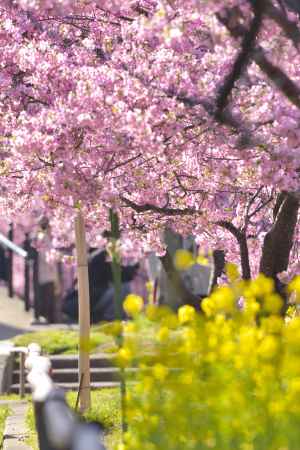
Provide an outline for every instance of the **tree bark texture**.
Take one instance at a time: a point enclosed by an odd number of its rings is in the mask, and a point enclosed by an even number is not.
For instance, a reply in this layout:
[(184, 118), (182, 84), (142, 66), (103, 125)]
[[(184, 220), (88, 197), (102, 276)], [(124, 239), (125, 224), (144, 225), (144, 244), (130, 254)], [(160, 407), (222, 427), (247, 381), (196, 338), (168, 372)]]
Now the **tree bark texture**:
[(295, 228), (296, 228), (299, 208), (299, 201), (292, 193), (280, 193), (277, 198), (276, 204), (274, 208), (274, 223), (270, 231), (266, 234), (263, 245), (262, 251), (262, 255), (260, 263), (260, 272), (267, 276), (274, 279), (277, 292), (282, 295), (285, 302), (285, 307), (286, 309), (287, 298), (285, 290), (285, 285), (282, 284), (278, 278), (278, 273), (287, 270), (291, 251), (293, 245)]

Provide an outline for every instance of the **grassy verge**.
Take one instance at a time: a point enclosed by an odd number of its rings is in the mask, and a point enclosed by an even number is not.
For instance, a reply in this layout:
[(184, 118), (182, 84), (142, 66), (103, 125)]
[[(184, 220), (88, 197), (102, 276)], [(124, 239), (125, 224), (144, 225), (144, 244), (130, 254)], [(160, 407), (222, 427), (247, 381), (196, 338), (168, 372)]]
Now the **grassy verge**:
[[(117, 388), (107, 388), (91, 392), (92, 397), (91, 401), (92, 405), (91, 409), (84, 414), (84, 417), (89, 421), (100, 422), (105, 430), (105, 445), (108, 450), (113, 450), (121, 440), (121, 415), (120, 390)], [(69, 392), (67, 395), (67, 400), (70, 406), (74, 408), (76, 401), (77, 393), (73, 392)]]
[[(56, 354), (74, 354), (78, 352), (78, 332), (70, 330), (45, 330), (41, 331), (23, 334), (18, 336), (14, 339), (14, 343), (18, 346), (28, 346), (30, 343), (35, 342), (39, 344), (42, 348), (44, 353), (51, 355)], [(101, 327), (92, 327), (90, 346), (92, 352), (113, 351), (115, 348), (112, 338), (101, 331)]]
[(26, 440), (26, 444), (34, 450), (39, 450), (38, 441), (37, 435), (35, 427), (35, 422), (33, 409), (33, 405), (30, 401), (29, 406), (27, 411), (26, 422), (28, 433), (28, 437)]
[[(121, 423), (120, 400), (120, 392), (118, 388), (108, 388), (96, 391), (92, 391), (92, 408), (84, 414), (85, 419), (101, 423), (105, 430), (105, 445), (108, 450), (114, 450), (121, 439)], [(38, 450), (37, 436), (35, 429), (34, 416), (32, 404), (30, 404), (29, 407), (26, 420), (29, 432), (29, 436), (27, 442), (27, 444), (33, 448), (33, 450)], [(77, 392), (67, 392), (67, 400), (71, 408), (74, 408), (76, 402)]]
[(10, 412), (10, 411), (9, 407), (5, 406), (0, 406), (0, 448), (2, 449), (3, 440), (3, 436), (4, 432), (6, 418), (7, 418)]

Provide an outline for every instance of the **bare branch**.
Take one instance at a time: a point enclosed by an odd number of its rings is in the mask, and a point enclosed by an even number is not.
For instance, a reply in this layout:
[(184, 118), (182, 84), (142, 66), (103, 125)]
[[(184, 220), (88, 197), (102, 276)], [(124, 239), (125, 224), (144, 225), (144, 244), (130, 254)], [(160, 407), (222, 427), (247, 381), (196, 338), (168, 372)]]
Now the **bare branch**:
[(162, 214), (166, 216), (185, 216), (197, 214), (198, 215), (202, 215), (202, 212), (197, 210), (193, 208), (184, 208), (182, 209), (178, 208), (160, 207), (152, 204), (146, 203), (142, 205), (139, 205), (127, 198), (122, 195), (121, 194), (120, 199), (129, 207), (130, 207), (139, 213), (143, 213), (152, 212)]
[[(252, 57), (253, 59), (259, 67), (268, 77), (274, 84), (290, 101), (292, 103), (300, 109), (300, 90), (298, 86), (278, 67), (268, 60), (268, 59), (265, 55), (263, 48), (260, 46), (258, 44), (252, 52)], [(230, 32), (233, 37), (238, 38), (242, 37), (247, 32), (246, 28), (239, 24), (238, 26), (234, 27), (230, 24), (230, 12), (226, 11), (226, 16), (219, 14), (217, 16), (220, 22), (223, 23)]]

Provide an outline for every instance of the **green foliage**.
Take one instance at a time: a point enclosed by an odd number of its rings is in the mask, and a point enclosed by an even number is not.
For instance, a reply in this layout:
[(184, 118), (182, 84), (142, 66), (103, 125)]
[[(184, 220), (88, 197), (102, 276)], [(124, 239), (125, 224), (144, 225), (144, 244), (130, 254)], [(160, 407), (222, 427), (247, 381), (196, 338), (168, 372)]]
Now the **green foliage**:
[[(44, 330), (42, 331), (29, 333), (17, 336), (14, 340), (14, 343), (18, 346), (27, 346), (34, 341), (40, 345), (44, 353), (51, 355), (54, 354), (73, 354), (78, 352), (78, 331), (68, 330)], [(113, 340), (101, 331), (101, 327), (93, 327), (91, 332), (90, 347), (91, 352), (95, 352), (103, 350), (110, 350), (114, 349)]]
[[(137, 383), (132, 385), (126, 401), (126, 412), (128, 431), (125, 435), (125, 450), (201, 450), (298, 450), (300, 438), (300, 317), (295, 316), (285, 319), (279, 315), (282, 301), (274, 290), (274, 282), (261, 275), (254, 281), (242, 282), (231, 267), (229, 275), (232, 284), (222, 286), (202, 302), (203, 314), (198, 314), (189, 304), (180, 308), (178, 314), (151, 305), (146, 308), (145, 316), (152, 325), (154, 336), (151, 348), (151, 359), (145, 358), (145, 351), (142, 339), (143, 331), (139, 317), (125, 327), (125, 336), (123, 346), (117, 354), (120, 367), (129, 367), (136, 363), (140, 369), (137, 375)], [(294, 283), (292, 290), (300, 292), (300, 285)], [(237, 307), (241, 298), (244, 303), (244, 308)]]
[(6, 419), (10, 413), (10, 411), (9, 407), (5, 406), (0, 406), (0, 448), (2, 448), (3, 436), (4, 432), (5, 424)]

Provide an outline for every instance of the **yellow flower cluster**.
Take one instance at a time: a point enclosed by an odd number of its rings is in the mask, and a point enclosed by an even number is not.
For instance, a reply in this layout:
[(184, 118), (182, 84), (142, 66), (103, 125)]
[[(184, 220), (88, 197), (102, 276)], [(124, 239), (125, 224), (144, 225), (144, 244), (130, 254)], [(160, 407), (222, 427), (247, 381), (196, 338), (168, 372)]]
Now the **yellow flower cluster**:
[(189, 269), (191, 267), (196, 264), (204, 265), (208, 265), (209, 263), (208, 259), (203, 255), (201, 254), (195, 257), (190, 251), (184, 249), (180, 249), (176, 251), (174, 258), (174, 265), (177, 270), (182, 271)]
[[(300, 317), (293, 315), (287, 320), (281, 316), (282, 300), (274, 290), (274, 283), (262, 275), (250, 282), (241, 281), (235, 268), (231, 264), (226, 270), (231, 283), (220, 287), (201, 303), (202, 313), (198, 313), (191, 305), (180, 307), (177, 313), (150, 305), (141, 315), (142, 304), (132, 297), (127, 306), (135, 320), (125, 328), (123, 343), (118, 355), (119, 364), (123, 367), (133, 365), (139, 367), (134, 383), (129, 383), (126, 404), (126, 415), (128, 430), (125, 435), (124, 450), (211, 450), (300, 450)], [(290, 285), (290, 290), (300, 294), (300, 283), (298, 278)]]

